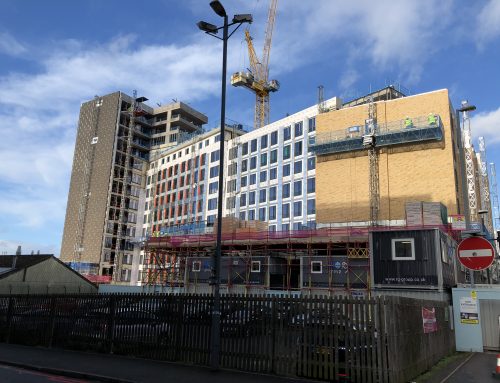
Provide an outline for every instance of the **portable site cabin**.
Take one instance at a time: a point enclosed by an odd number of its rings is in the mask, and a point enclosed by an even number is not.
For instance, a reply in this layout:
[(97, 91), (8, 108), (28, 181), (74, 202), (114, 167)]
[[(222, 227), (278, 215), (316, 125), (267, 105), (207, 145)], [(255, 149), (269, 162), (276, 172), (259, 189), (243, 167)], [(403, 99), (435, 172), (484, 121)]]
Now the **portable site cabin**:
[(439, 228), (424, 228), (412, 230), (374, 231), (370, 234), (372, 282), (373, 289), (419, 289), (449, 292), (452, 287), (465, 280), (465, 273), (456, 260), (457, 241), (449, 234)]

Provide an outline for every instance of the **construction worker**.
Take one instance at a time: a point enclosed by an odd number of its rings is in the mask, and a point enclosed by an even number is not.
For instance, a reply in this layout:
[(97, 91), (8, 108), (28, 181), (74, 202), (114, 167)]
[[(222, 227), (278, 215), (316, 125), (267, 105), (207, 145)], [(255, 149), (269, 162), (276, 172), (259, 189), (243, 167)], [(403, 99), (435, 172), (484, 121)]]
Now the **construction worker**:
[(437, 125), (437, 122), (436, 117), (433, 113), (429, 113), (428, 118), (428, 124), (431, 125)]
[(413, 127), (413, 123), (411, 118), (408, 116), (407, 115), (404, 121), (405, 124), (405, 128), (411, 128)]

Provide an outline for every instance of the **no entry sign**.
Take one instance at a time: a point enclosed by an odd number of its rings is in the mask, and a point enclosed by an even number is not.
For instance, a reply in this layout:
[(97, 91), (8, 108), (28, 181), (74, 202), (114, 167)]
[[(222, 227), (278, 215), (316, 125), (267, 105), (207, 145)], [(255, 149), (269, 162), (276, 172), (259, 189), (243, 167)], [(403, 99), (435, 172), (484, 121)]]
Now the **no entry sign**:
[(493, 263), (495, 251), (489, 241), (481, 237), (470, 237), (462, 240), (457, 249), (458, 258), (462, 265), (471, 270), (482, 270), (487, 268)]

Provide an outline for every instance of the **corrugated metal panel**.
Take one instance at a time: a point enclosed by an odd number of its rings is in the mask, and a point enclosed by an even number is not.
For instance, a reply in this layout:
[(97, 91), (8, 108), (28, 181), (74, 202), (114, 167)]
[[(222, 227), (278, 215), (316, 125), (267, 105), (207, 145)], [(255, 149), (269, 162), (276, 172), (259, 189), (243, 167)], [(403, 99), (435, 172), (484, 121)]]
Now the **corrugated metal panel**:
[[(408, 230), (404, 231), (372, 232), (373, 244), (373, 265), (374, 281), (375, 285), (416, 286), (438, 286), (438, 272), (436, 256), (435, 230)], [(410, 238), (414, 239), (415, 256), (415, 260), (392, 260), (392, 239), (404, 239)]]

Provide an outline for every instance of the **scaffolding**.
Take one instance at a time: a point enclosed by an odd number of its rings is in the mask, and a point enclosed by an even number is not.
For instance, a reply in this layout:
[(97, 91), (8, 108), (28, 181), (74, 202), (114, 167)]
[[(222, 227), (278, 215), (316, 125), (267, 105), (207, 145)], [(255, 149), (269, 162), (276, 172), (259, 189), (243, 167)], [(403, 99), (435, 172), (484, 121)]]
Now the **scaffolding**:
[[(370, 291), (368, 232), (367, 228), (347, 228), (325, 228), (294, 231), (272, 232), (251, 231), (222, 234), (221, 282), (225, 290), (247, 294), (253, 292), (273, 290), (286, 291), (327, 291), (331, 293), (342, 291)], [(215, 249), (215, 233), (209, 234), (169, 235), (161, 237), (151, 237), (145, 247), (144, 265), (141, 278), (144, 285), (156, 285), (173, 288), (183, 287), (190, 292), (202, 292), (203, 284), (208, 287), (210, 275), (210, 257)]]
[(488, 231), (491, 232), (493, 231), (493, 227), (492, 222), (490, 218), (492, 217), (491, 212), (490, 196), (489, 187), (488, 172), (486, 152), (486, 147), (484, 137), (478, 137), (479, 148), (478, 159), (480, 171), (479, 174), (479, 182), (481, 191), (480, 195), (481, 203), (481, 209), (487, 212), (484, 216), (484, 224)]
[(491, 189), (491, 196), (492, 206), (493, 212), (492, 210), (493, 227), (495, 231), (500, 229), (500, 213), (498, 195), (497, 183), (496, 174), (495, 163), (490, 163), (490, 175), (491, 183), (490, 181)]
[[(431, 141), (443, 141), (443, 128), (440, 116), (435, 115), (436, 122), (430, 123), (427, 116), (420, 116), (413, 118), (411, 126), (406, 125), (404, 120), (399, 120), (388, 122), (384, 124), (376, 123), (376, 127), (377, 134), (376, 143), (377, 147), (383, 147), (401, 144), (417, 143)], [(370, 134), (367, 126), (355, 125), (343, 129), (330, 132), (318, 133), (314, 144), (310, 146), (311, 151), (318, 155), (332, 154), (364, 150), (363, 139), (364, 136)]]

